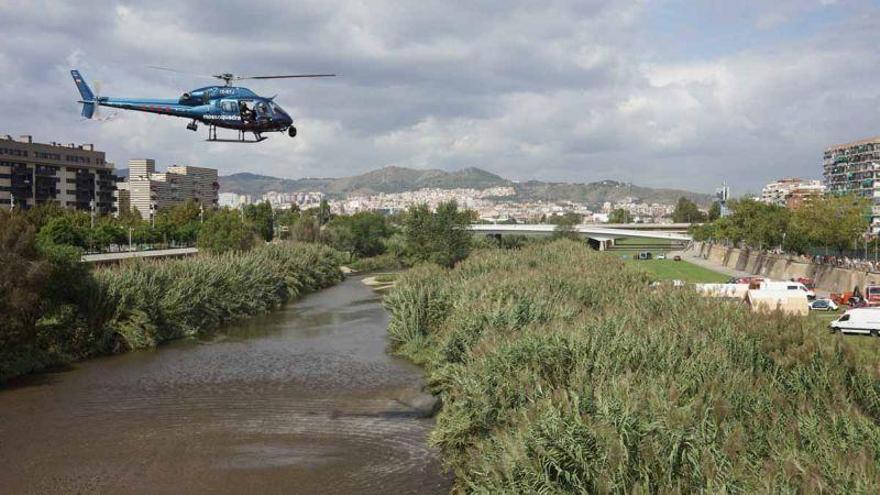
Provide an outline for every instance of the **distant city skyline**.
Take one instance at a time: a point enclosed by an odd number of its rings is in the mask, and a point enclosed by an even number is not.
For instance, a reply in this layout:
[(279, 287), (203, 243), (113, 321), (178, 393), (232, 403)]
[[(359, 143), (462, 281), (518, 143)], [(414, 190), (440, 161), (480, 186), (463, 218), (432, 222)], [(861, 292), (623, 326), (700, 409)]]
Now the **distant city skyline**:
[[(49, 1), (40, 3), (11, 0), (0, 3), (0, 71), (0, 116), (9, 135), (34, 134), (37, 139), (97, 144), (117, 165), (146, 155), (164, 163), (194, 163), (218, 168), (222, 176), (243, 171), (290, 178), (350, 176), (387, 165), (450, 170), (474, 165), (515, 180), (590, 182), (609, 179), (642, 185), (710, 192), (725, 181), (738, 194), (759, 191), (764, 184), (781, 177), (821, 178), (824, 148), (830, 145), (880, 135), (880, 125), (871, 110), (880, 107), (878, 4), (869, 0), (697, 2), (559, 1), (536, 8), (528, 2), (338, 2), (170, 2)], [(164, 65), (195, 73), (337, 72), (336, 80), (264, 81), (249, 85), (258, 93), (272, 95), (293, 114), (301, 134), (295, 139), (278, 136), (254, 146), (204, 143), (204, 135), (186, 131), (185, 120), (121, 112), (106, 122), (82, 122), (68, 70), (76, 66), (90, 82), (100, 80), (105, 95), (171, 97), (213, 82), (203, 77), (150, 71), (145, 65)]]

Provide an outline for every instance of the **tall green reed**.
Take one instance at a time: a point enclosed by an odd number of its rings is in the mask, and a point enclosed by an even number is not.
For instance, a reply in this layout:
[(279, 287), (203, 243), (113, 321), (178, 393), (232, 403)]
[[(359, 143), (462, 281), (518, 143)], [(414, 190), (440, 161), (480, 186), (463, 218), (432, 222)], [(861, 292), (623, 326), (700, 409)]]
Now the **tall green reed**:
[(481, 251), (452, 270), (421, 266), (402, 276), (385, 301), (391, 315), (389, 331), (395, 349), (427, 366), (430, 384), (444, 402), (432, 439), (456, 475), (460, 490), (485, 493), (650, 492), (817, 492), (876, 493), (880, 488), (880, 408), (877, 364), (851, 348), (866, 343), (829, 335), (816, 320), (782, 315), (756, 316), (739, 305), (704, 299), (691, 290), (651, 289), (647, 274), (569, 240), (512, 251)]

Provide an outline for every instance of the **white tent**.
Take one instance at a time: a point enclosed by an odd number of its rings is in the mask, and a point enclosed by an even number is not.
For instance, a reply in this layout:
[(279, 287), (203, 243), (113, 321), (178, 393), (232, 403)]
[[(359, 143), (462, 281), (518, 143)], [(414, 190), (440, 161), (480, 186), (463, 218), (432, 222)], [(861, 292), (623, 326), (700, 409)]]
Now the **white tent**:
[(744, 300), (754, 312), (767, 312), (779, 310), (789, 314), (800, 315), (807, 315), (809, 311), (808, 301), (805, 293), (801, 291), (783, 290), (748, 290)]

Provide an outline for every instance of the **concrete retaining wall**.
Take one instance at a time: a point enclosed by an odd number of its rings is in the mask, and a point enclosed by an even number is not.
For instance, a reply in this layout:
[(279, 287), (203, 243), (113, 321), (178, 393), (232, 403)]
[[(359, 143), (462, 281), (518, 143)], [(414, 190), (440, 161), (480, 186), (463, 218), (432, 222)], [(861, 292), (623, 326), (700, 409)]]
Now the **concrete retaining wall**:
[(856, 286), (863, 288), (872, 283), (880, 283), (880, 273), (866, 272), (813, 264), (791, 259), (781, 256), (721, 246), (695, 242), (691, 247), (692, 254), (708, 260), (714, 263), (725, 267), (780, 280), (798, 279), (802, 277), (815, 279), (817, 288), (831, 292), (843, 292), (852, 290)]

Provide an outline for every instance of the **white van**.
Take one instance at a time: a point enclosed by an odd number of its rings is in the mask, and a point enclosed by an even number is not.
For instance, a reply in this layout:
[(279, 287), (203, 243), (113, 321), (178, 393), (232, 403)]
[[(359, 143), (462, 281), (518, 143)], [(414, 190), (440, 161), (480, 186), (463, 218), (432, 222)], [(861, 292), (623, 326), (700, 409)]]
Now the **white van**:
[(849, 310), (837, 319), (830, 323), (831, 332), (867, 334), (877, 336), (880, 331), (880, 308), (859, 308)]
[(808, 288), (802, 283), (798, 282), (772, 281), (766, 280), (760, 283), (760, 288), (763, 289), (777, 291), (784, 290), (804, 292), (808, 300), (812, 301), (816, 296), (814, 291)]

